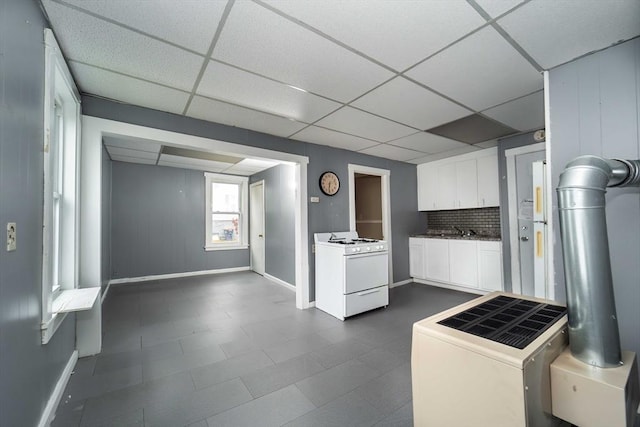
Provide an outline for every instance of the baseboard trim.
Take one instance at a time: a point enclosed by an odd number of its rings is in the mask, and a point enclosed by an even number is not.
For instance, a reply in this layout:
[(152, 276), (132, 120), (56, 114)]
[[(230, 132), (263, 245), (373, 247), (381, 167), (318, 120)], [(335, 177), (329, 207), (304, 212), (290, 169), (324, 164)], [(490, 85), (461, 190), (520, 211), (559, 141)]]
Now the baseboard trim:
[(56, 410), (76, 364), (78, 359), (78, 351), (74, 350), (61, 375), (52, 393), (47, 402), (47, 404), (42, 414), (38, 427), (49, 427), (54, 418)]
[(413, 280), (411, 279), (406, 279), (408, 280), (398, 281), (400, 282), (395, 282), (389, 285), (389, 288), (393, 288), (405, 285), (413, 282)]
[(113, 279), (109, 281), (109, 285), (116, 284), (116, 285), (149, 281), (162, 280), (197, 276), (204, 275), (228, 273), (251, 270), (249, 266), (244, 267), (239, 267), (208, 270), (188, 272), (146, 276), (127, 278)]
[(101, 304), (104, 304), (104, 302), (108, 293), (110, 289), (111, 283), (111, 281), (108, 281), (107, 284), (106, 288), (101, 297)]
[(314, 301), (310, 302), (309, 301), (307, 308), (315, 308), (316, 306), (316, 302)]
[(269, 280), (294, 292), (296, 292), (296, 287), (293, 285), (285, 281), (278, 278), (267, 273), (264, 273), (263, 277), (264, 277)]
[(433, 281), (414, 278), (413, 282), (421, 284), (443, 288), (453, 290), (469, 293), (481, 295), (486, 295), (489, 291), (478, 289), (471, 288), (438, 282)]

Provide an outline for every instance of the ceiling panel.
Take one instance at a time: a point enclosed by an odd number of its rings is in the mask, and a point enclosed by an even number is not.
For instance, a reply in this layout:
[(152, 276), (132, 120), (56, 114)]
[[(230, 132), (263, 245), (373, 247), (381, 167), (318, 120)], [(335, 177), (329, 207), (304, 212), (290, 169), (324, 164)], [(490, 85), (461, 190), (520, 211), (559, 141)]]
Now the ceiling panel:
[(310, 126), (292, 136), (293, 139), (317, 144), (330, 146), (354, 151), (358, 151), (373, 146), (378, 145), (378, 142), (331, 130), (315, 126)]
[(508, 11), (518, 5), (526, 2), (526, 0), (475, 0), (478, 5), (493, 18), (495, 18), (504, 13)]
[(83, 92), (89, 92), (95, 95), (157, 110), (179, 114), (183, 112), (189, 97), (188, 93), (159, 85), (79, 63), (69, 62), (70, 67), (78, 82), (78, 85)]
[(402, 77), (397, 77), (362, 97), (351, 104), (360, 108), (420, 129), (426, 129), (455, 120), (461, 117), (469, 115), (471, 111), (452, 102)]
[[(486, 27), (435, 56), (408, 72), (409, 76), (434, 89), (478, 111), (485, 109), (543, 88), (543, 76), (528, 62), (503, 38), (491, 27)], [(453, 63), (456, 67), (452, 68)]]
[(268, 79), (214, 61), (210, 61), (197, 90), (198, 94), (228, 101), (256, 109), (305, 122), (312, 122), (339, 108), (340, 104)]
[(212, 40), (227, 2), (222, 1), (164, 0), (145, 1), (141, 0), (115, 1), (93, 0), (65, 0), (65, 2), (109, 19), (198, 52), (202, 54), (206, 53)]
[(119, 161), (131, 163), (146, 164), (151, 165), (155, 165), (156, 161), (155, 159), (148, 159), (135, 157), (123, 156), (116, 155), (112, 155), (110, 156), (113, 161)]
[(266, 3), (377, 60), (399, 71), (403, 70), (434, 53), (485, 23), (484, 19), (464, 0), (430, 1), (404, 1), (399, 8), (399, 1), (381, 0), (360, 0), (352, 1), (334, 0), (312, 1), (288, 0), (265, 0)]
[(481, 113), (509, 126), (520, 131), (525, 131), (535, 129), (544, 128), (544, 92), (540, 91), (535, 93), (484, 111)]
[(420, 157), (425, 154), (417, 151), (393, 146), (386, 144), (381, 144), (376, 146), (359, 151), (365, 154), (400, 161), (406, 161)]
[(303, 128), (305, 124), (284, 118), (213, 100), (196, 95), (193, 99), (187, 112), (187, 116), (257, 131), (279, 136), (286, 137), (294, 133)]
[[(155, 82), (190, 91), (203, 62), (203, 58), (154, 39), (101, 20), (71, 8), (47, 1), (47, 12), (56, 30), (56, 36), (64, 51), (67, 59), (92, 64), (99, 67), (116, 71)], [(83, 88), (92, 94), (100, 88), (88, 87)]]
[(388, 144), (431, 154), (437, 153), (454, 149), (466, 147), (468, 144), (446, 138), (425, 132), (420, 132), (389, 142)]
[(158, 152), (153, 152), (136, 150), (125, 148), (105, 145), (105, 147), (111, 157), (115, 156), (124, 157), (132, 157), (144, 159), (149, 159), (155, 161), (158, 157)]
[(153, 152), (157, 155), (159, 152), (162, 145), (158, 142), (134, 138), (117, 137), (109, 136), (103, 136), (103, 143), (107, 146), (120, 147), (134, 150), (143, 151)]
[[(613, 1), (593, 0), (533, 0), (497, 22), (544, 68), (548, 69), (590, 52), (607, 47), (621, 40), (629, 39), (640, 34), (640, 0), (617, 0)], [(542, 25), (545, 31), (540, 31)]]
[(385, 142), (390, 140), (399, 138), (410, 134), (415, 133), (415, 129), (396, 123), (347, 106), (317, 122), (317, 125), (353, 135), (381, 142)]
[(481, 148), (477, 146), (473, 145), (469, 145), (465, 144), (465, 146), (459, 148), (425, 156), (408, 160), (409, 163), (413, 163), (418, 164), (430, 162), (443, 159), (476, 151), (480, 150)]
[(393, 76), (391, 72), (268, 10), (252, 2), (235, 2), (213, 53), (213, 57), (254, 72), (336, 100), (348, 101), (388, 79)]
[(219, 171), (223, 170), (231, 166), (232, 164), (224, 162), (220, 162), (208, 160), (198, 159), (173, 155), (161, 154), (158, 160), (158, 165), (176, 166), (186, 168), (202, 170)]

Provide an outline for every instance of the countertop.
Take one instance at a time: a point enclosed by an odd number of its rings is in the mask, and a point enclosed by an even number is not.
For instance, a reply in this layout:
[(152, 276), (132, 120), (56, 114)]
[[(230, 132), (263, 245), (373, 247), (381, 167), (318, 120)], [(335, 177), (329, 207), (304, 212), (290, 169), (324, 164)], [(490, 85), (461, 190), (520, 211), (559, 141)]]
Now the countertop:
[(410, 235), (410, 237), (419, 238), (445, 239), (462, 240), (485, 241), (500, 241), (502, 240), (500, 236), (490, 235), (485, 235), (479, 234), (468, 236), (459, 234), (447, 233), (439, 233), (435, 232), (433, 233)]

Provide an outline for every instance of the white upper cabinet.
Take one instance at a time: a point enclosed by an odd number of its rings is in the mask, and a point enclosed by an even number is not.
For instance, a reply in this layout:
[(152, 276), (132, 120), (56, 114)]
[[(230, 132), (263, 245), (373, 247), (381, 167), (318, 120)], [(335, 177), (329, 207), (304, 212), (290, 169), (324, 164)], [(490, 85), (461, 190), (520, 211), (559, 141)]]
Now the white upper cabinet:
[(497, 147), (424, 164), (418, 165), (417, 169), (418, 179), (418, 204), (419, 210), (441, 210), (460, 209), (499, 206), (499, 183), (497, 153)]
[(477, 177), (478, 203), (479, 207), (484, 207), (499, 206), (499, 178), (497, 153), (488, 156), (477, 158)]

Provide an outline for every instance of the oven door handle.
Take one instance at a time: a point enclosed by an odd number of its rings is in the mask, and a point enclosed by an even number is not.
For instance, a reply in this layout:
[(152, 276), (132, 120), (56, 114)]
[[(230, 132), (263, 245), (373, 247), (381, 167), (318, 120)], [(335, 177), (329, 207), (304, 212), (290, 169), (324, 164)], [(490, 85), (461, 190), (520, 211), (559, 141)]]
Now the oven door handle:
[(379, 251), (375, 252), (368, 252), (356, 254), (351, 254), (345, 255), (346, 259), (353, 259), (366, 257), (377, 256), (383, 256), (388, 255), (388, 251)]
[(356, 295), (361, 296), (379, 292), (381, 290), (379, 286), (378, 288), (370, 289), (365, 291), (357, 292)]

